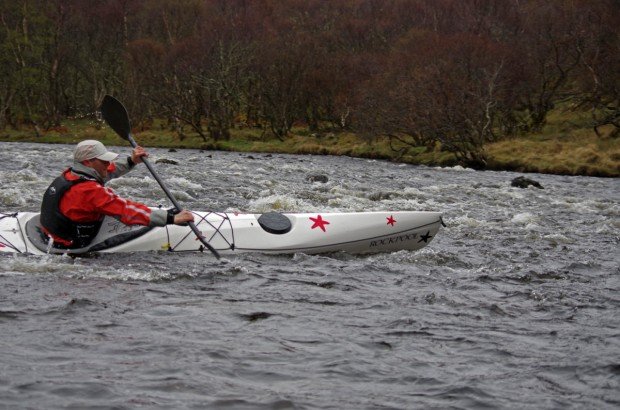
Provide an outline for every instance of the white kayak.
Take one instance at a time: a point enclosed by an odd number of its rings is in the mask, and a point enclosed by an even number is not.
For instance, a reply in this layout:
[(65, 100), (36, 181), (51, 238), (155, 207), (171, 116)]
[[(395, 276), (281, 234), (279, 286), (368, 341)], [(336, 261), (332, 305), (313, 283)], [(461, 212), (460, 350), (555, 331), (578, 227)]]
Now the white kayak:
[[(443, 224), (441, 212), (425, 212), (403, 211), (397, 212), (320, 213), (282, 213), (250, 214), (215, 212), (194, 212), (195, 224), (210, 245), (221, 253), (255, 252), (289, 254), (298, 252), (311, 254), (342, 251), (352, 253), (370, 253), (421, 249), (429, 243)], [(147, 251), (203, 251), (204, 247), (189, 226), (168, 225), (164, 227), (151, 228), (140, 226), (127, 226), (113, 218), (106, 217), (98, 234), (88, 247), (79, 249), (60, 249), (53, 246), (42, 232), (38, 223), (39, 213), (19, 212), (11, 214), (0, 213), (0, 252), (40, 254), (51, 253), (82, 254), (96, 252), (109, 253)]]

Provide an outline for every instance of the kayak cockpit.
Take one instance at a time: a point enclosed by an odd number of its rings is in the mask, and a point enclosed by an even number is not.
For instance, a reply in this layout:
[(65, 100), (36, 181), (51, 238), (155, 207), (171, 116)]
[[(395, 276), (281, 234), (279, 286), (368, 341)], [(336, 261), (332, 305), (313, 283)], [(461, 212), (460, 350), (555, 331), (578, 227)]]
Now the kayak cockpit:
[(33, 246), (42, 252), (47, 253), (61, 254), (65, 253), (80, 254), (90, 252), (97, 252), (114, 247), (137, 238), (150, 231), (153, 228), (142, 226), (123, 232), (116, 230), (103, 229), (108, 220), (107, 225), (117, 225), (121, 223), (110, 217), (106, 217), (98, 234), (87, 247), (77, 248), (69, 248), (56, 245), (49, 247), (49, 238), (43, 231), (40, 224), (40, 216), (36, 215), (27, 222), (25, 228), (26, 235)]

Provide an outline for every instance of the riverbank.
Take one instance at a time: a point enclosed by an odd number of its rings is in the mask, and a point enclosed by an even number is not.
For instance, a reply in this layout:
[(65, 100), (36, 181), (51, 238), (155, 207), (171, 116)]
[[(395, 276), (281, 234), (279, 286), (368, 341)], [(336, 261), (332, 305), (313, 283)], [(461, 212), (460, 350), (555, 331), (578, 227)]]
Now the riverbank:
[[(552, 174), (615, 177), (620, 176), (620, 138), (611, 127), (600, 127), (601, 136), (597, 136), (593, 129), (585, 127), (588, 119), (573, 115), (570, 119), (563, 113), (550, 114), (548, 123), (540, 133), (522, 136), (492, 143), (486, 146), (488, 169)], [(455, 166), (457, 162), (453, 155), (438, 148), (391, 146), (387, 138), (365, 139), (348, 132), (335, 132), (311, 133), (305, 128), (296, 128), (284, 141), (264, 135), (261, 130), (247, 128), (232, 130), (230, 140), (205, 141), (196, 134), (188, 133), (183, 137), (171, 131), (163, 123), (155, 122), (149, 128), (134, 131), (134, 137), (138, 143), (146, 147), (185, 148), (247, 152), (259, 152), (348, 156), (390, 160), (398, 162), (436, 166)], [(105, 125), (89, 120), (67, 120), (62, 127), (46, 131), (39, 136), (31, 129), (12, 130), (8, 129), (0, 131), (0, 141), (74, 144), (84, 139), (97, 139), (108, 145), (127, 145), (124, 141)]]

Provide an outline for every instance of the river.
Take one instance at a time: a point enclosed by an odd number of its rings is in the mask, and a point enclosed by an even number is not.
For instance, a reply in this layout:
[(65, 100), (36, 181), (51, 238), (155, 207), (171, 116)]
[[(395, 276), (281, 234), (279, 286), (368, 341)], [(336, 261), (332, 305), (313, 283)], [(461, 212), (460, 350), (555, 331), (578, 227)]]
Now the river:
[[(356, 158), (150, 149), (152, 163), (163, 158), (179, 162), (155, 165), (179, 201), (188, 209), (253, 212), (280, 211), (305, 212), (396, 210), (442, 210), (446, 225), (425, 249), (363, 256), (344, 254), (275, 256), (259, 254), (231, 255), (217, 261), (210, 254), (136, 253), (73, 259), (65, 256), (0, 255), (0, 408), (159, 409), (407, 409), (418, 408), (611, 409), (620, 407), (620, 179), (528, 174), (545, 188), (511, 188), (511, 180), (521, 174), (506, 172), (481, 172), (460, 168), (430, 168)], [(0, 211), (37, 211), (42, 192), (62, 169), (70, 164), (72, 146), (0, 142)], [(119, 194), (151, 205), (170, 204), (143, 165), (131, 173), (108, 184)], [(307, 181), (309, 174), (327, 175), (327, 183)], [(114, 151), (129, 154), (129, 147), (114, 147)]]

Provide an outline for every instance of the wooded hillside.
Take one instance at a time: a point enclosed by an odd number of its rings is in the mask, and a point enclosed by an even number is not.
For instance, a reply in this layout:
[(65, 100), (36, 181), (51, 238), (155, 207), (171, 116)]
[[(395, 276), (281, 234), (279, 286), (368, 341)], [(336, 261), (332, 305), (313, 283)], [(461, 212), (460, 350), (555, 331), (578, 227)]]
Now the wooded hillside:
[(569, 109), (590, 110), (593, 127), (610, 124), (620, 129), (620, 4), (615, 0), (178, 0), (0, 0), (0, 128), (30, 126), (39, 131), (60, 126), (67, 117), (94, 116), (104, 94), (111, 94), (124, 101), (136, 126), (146, 125), (154, 118), (168, 118), (170, 128), (180, 135), (189, 128), (206, 140), (228, 139), (232, 127), (256, 127), (284, 140), (294, 124), (305, 124), (314, 132), (343, 129), (354, 131), (370, 139), (383, 135), (412, 146), (437, 146), (452, 151), (463, 164), (484, 167), (486, 160), (483, 144), (542, 128), (550, 110), (560, 105)]

